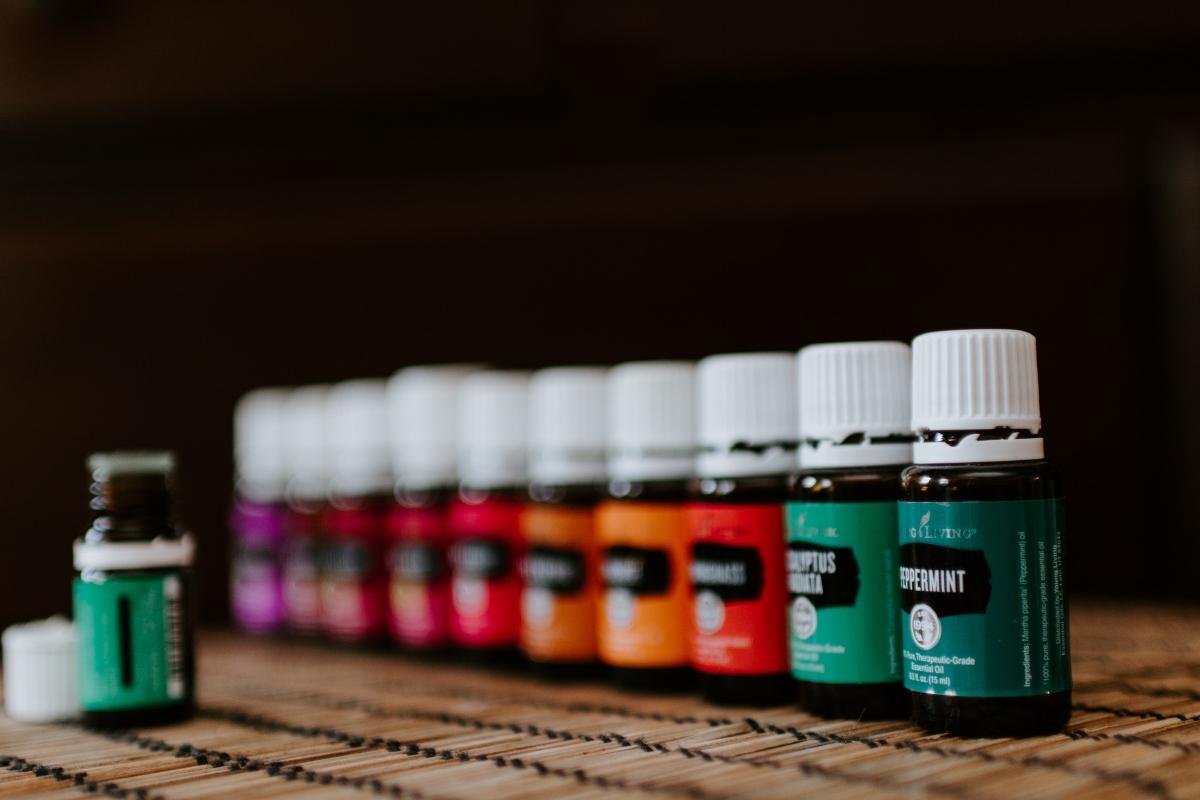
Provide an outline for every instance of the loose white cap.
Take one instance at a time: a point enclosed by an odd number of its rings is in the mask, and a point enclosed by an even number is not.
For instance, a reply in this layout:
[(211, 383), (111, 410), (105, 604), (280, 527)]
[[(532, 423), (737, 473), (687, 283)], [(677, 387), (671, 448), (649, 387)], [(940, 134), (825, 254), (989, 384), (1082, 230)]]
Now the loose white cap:
[(526, 372), (489, 370), (476, 372), (464, 378), (460, 388), (459, 411), (459, 478), (465, 486), (487, 489), (523, 485), (527, 480), (526, 462), (528, 443), (528, 396), (529, 376)]
[(327, 403), (329, 447), (332, 468), (330, 492), (334, 496), (351, 497), (383, 492), (390, 493), (392, 488), (388, 431), (386, 381), (382, 379), (358, 379), (337, 383), (330, 389)]
[(77, 636), (73, 623), (61, 617), (54, 617), (46, 620), (11, 626), (4, 631), (2, 638), (4, 668), (3, 672), (5, 709), (9, 717), (19, 721), (40, 723), (67, 720), (79, 714)]
[[(912, 428), (918, 432), (939, 431), (986, 431), (998, 428), (1014, 429), (1040, 435), (1041, 427), (1035, 337), (1023, 331), (984, 329), (944, 331), (922, 334), (913, 340)], [(957, 463), (1040, 459), (1044, 455), (1042, 438), (1017, 438), (1015, 433), (1005, 438), (980, 440), (978, 434), (963, 435), (956, 443), (918, 441), (914, 449), (914, 463)]]
[(610, 479), (624, 481), (666, 480), (689, 478), (693, 474), (696, 443), (695, 414), (695, 366), (689, 361), (649, 361), (620, 364), (610, 370), (608, 380), (608, 474)]
[(264, 503), (282, 500), (287, 480), (287, 473), (284, 455), (283, 409), (287, 392), (283, 389), (265, 388), (251, 391), (241, 397), (234, 410), (234, 455), (239, 495)]
[[(812, 344), (799, 352), (800, 435), (799, 464), (806, 468), (869, 466), (913, 463), (910, 424), (910, 399), (911, 351), (906, 343), (893, 341)], [(878, 442), (886, 437), (906, 439), (902, 441)]]
[(795, 463), (794, 451), (798, 435), (796, 361), (794, 353), (775, 353), (711, 355), (698, 363), (699, 458), (697, 473), (703, 477), (724, 477), (783, 473), (791, 470)]
[(392, 468), (399, 484), (412, 489), (427, 489), (454, 485), (458, 478), (457, 461), (459, 414), (459, 387), (464, 377), (478, 370), (478, 365), (412, 366), (396, 372), (388, 382), (387, 390)]
[(294, 389), (288, 393), (283, 407), (284, 455), (288, 478), (288, 495), (305, 501), (320, 501), (326, 499), (331, 466), (329, 462), (326, 405), (329, 387), (325, 385), (312, 385)]
[(586, 367), (562, 367), (539, 370), (533, 374), (530, 385), (530, 479), (535, 483), (558, 485), (603, 482), (606, 476), (605, 455), (605, 402), (607, 369)]

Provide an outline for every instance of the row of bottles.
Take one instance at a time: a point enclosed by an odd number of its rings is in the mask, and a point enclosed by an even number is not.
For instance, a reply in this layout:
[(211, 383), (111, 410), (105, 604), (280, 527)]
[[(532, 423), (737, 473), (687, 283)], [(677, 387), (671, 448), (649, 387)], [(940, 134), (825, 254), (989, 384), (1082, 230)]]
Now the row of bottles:
[(812, 345), (799, 352), (716, 355), (697, 362), (634, 362), (611, 368), (552, 368), (531, 374), (452, 366), (404, 368), (388, 381), (354, 380), (327, 387), (254, 391), (240, 401), (235, 420), (238, 496), (234, 510), (233, 613), (242, 628), (261, 633), (283, 630), (358, 644), (389, 638), (409, 650), (437, 652), (450, 647), (475, 656), (506, 659), (519, 650), (529, 663), (564, 673), (587, 673), (599, 662), (625, 686), (664, 692), (699, 685), (712, 702), (753, 705), (789, 703), (798, 687), (802, 706), (825, 717), (890, 718), (910, 715), (929, 730), (1009, 734), (1061, 728), (1069, 707), (1069, 662), (1062, 578), (1061, 491), (1042, 455), (1033, 336), (1018, 331), (954, 331), (923, 335), (913, 341)]

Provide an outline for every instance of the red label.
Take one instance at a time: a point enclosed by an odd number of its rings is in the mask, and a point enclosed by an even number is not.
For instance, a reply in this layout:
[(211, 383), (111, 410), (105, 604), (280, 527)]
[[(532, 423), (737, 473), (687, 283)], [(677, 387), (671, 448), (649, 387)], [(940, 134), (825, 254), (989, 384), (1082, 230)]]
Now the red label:
[(388, 528), (392, 541), (386, 560), (389, 577), (388, 627), (394, 639), (404, 644), (415, 647), (437, 647), (448, 639), (449, 583), (445, 561), (446, 511), (441, 507), (417, 508), (395, 507), (388, 517)]
[(781, 504), (729, 505), (694, 505), (688, 510), (690, 537), (689, 567), (692, 605), (691, 626), (691, 650), (695, 669), (708, 673), (739, 675), (783, 673), (788, 671), (786, 643), (786, 606), (784, 518)]
[(383, 567), (382, 551), (384, 526), (384, 509), (373, 506), (360, 508), (332, 510), (327, 516), (326, 525), (329, 535), (322, 557), (320, 606), (323, 631), (332, 638), (352, 642), (376, 638), (384, 633), (387, 590), (387, 577)]
[(489, 497), (477, 503), (457, 501), (451, 506), (449, 519), (452, 541), (448, 556), (451, 577), (450, 632), (455, 642), (467, 647), (507, 647), (517, 645), (519, 632), (519, 613), (522, 584), (518, 567), (521, 556), (519, 519), (523, 504), (503, 497)]

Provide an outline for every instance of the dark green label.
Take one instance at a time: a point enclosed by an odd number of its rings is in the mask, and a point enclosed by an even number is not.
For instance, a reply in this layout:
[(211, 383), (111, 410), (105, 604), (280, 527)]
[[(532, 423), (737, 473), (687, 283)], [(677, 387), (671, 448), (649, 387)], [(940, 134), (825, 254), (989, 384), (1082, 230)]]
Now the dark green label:
[(85, 711), (121, 710), (179, 702), (188, 698), (191, 692), (185, 664), (185, 585), (180, 572), (162, 574), (121, 576), (110, 574), (99, 580), (76, 579), (74, 583), (74, 613), (79, 636), (81, 705)]
[(1063, 508), (1060, 500), (1017, 500), (1007, 501), (900, 502), (899, 514), (901, 619), (905, 687), (915, 692), (973, 697), (1019, 697), (1059, 692), (1070, 688), (1070, 666), (1063, 565)]
[(890, 502), (790, 503), (786, 505), (788, 586), (791, 598), (789, 620), (791, 672), (800, 680), (822, 683), (880, 683), (900, 681), (897, 587), (894, 578), (898, 556), (895, 543), (896, 503)]

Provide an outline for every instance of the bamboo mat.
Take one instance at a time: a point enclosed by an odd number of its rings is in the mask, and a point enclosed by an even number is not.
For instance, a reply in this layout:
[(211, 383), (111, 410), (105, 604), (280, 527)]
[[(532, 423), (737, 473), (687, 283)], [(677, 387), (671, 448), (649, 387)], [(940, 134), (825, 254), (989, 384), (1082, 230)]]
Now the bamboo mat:
[(709, 707), (691, 696), (659, 697), (623, 693), (599, 684), (565, 685), (383, 653), (358, 653), (290, 643), (260, 642), (218, 632), (200, 639), (200, 713), (186, 724), (104, 734), (71, 725), (33, 726), (0, 719), (0, 797), (75, 797), (82, 793), (135, 798), (395, 797), (437, 799), (686, 797), (704, 800), (733, 797), (778, 798), (814, 793), (824, 800), (857, 796), (1071, 797), (1200, 797), (1200, 611), (1173, 607), (1079, 604), (1071, 611), (1076, 688), (1074, 718), (1064, 734), (1030, 739), (967, 740), (927, 735), (907, 724), (819, 720), (790, 707), (758, 710)]

